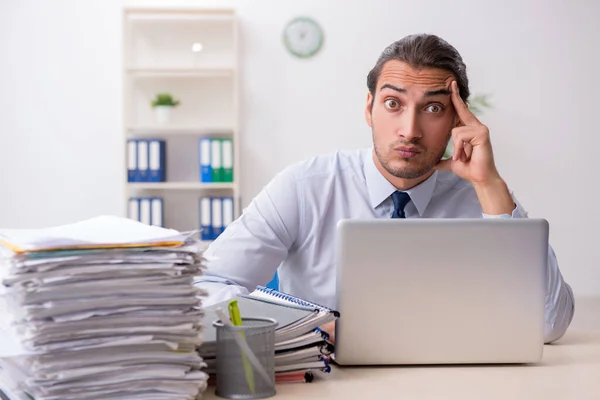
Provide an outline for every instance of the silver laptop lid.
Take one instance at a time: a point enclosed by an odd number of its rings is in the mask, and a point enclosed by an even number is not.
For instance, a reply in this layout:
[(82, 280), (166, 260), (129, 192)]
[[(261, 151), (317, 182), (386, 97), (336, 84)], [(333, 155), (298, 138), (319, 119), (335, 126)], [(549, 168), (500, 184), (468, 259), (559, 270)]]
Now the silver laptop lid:
[(536, 362), (541, 358), (543, 346), (545, 288), (545, 275), (548, 252), (548, 222), (542, 219), (378, 219), (374, 220), (344, 220), (339, 223), (337, 241), (337, 309), (341, 315), (336, 327), (336, 361), (341, 364), (435, 364), (458, 363), (507, 363)]

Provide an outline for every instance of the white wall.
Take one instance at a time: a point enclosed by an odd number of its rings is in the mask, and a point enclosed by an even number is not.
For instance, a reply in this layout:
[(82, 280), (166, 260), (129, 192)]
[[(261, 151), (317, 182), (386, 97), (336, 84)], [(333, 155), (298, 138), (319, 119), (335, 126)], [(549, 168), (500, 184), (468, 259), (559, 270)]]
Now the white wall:
[[(244, 205), (281, 167), (312, 155), (337, 149), (367, 146), (371, 137), (363, 118), (366, 74), (383, 48), (400, 37), (415, 32), (437, 33), (458, 47), (468, 65), (473, 93), (491, 93), (495, 108), (481, 118), (491, 129), (500, 171), (533, 217), (545, 217), (551, 222), (551, 238), (564, 275), (579, 295), (600, 295), (600, 269), (596, 267), (595, 232), (600, 218), (596, 210), (596, 175), (595, 154), (600, 147), (595, 121), (595, 101), (600, 89), (595, 69), (600, 61), (597, 48), (600, 31), (594, 17), (600, 14), (600, 3), (592, 0), (572, 2), (534, 0), (493, 2), (432, 0), (427, 2), (322, 0), (157, 1), (1, 0), (0, 13), (0, 227), (35, 227), (67, 222), (103, 213), (124, 213), (121, 132), (121, 71), (120, 12), (123, 5), (235, 6), (239, 10), (242, 38), (242, 171)], [(311, 60), (295, 60), (285, 52), (280, 39), (285, 22), (299, 14), (313, 15), (327, 30), (323, 52)]]

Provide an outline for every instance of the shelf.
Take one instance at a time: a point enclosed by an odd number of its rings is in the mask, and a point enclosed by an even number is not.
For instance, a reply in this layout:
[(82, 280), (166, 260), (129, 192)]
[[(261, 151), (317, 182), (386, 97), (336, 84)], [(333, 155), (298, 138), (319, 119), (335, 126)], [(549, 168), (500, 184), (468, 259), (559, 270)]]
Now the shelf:
[(133, 126), (128, 128), (128, 132), (130, 136), (144, 137), (151, 136), (205, 136), (209, 135), (220, 136), (225, 136), (232, 135), (234, 130), (233, 128), (216, 127), (215, 128), (205, 127), (183, 126), (164, 126), (158, 125), (154, 126), (148, 125), (150, 126)]
[(180, 104), (172, 111), (172, 119), (169, 126), (192, 127), (225, 127), (230, 128), (236, 119), (235, 102), (235, 80), (227, 76), (215, 76), (209, 79), (181, 79), (177, 78), (171, 79), (156, 74), (153, 79), (132, 79), (131, 85), (128, 85), (130, 90), (127, 101), (126, 126), (156, 126), (156, 116), (151, 104), (157, 93), (165, 92), (172, 93), (175, 98), (180, 100)]
[(188, 21), (215, 21), (234, 22), (234, 11), (230, 9), (209, 9), (205, 10), (189, 9), (172, 10), (148, 9), (141, 8), (139, 9), (130, 9), (126, 10), (128, 15), (128, 20), (132, 22), (140, 22), (144, 21), (148, 22), (167, 21), (173, 21), (177, 22)]
[(235, 69), (231, 67), (215, 67), (189, 68), (185, 67), (179, 68), (175, 67), (171, 68), (135, 67), (125, 69), (127, 73), (136, 78), (208, 78), (233, 76)]
[(139, 183), (127, 183), (128, 187), (133, 189), (148, 190), (198, 190), (221, 189), (234, 189), (236, 184), (229, 182), (215, 183), (193, 182), (141, 182)]

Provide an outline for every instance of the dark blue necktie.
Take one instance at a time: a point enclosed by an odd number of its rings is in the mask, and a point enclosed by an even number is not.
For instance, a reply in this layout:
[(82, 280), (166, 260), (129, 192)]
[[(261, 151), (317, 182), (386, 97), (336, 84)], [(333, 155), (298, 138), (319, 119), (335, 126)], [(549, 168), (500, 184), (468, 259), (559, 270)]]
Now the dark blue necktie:
[(392, 194), (392, 198), (394, 205), (394, 210), (391, 218), (406, 218), (405, 215), (404, 209), (407, 204), (410, 200), (409, 194), (399, 191), (397, 191)]

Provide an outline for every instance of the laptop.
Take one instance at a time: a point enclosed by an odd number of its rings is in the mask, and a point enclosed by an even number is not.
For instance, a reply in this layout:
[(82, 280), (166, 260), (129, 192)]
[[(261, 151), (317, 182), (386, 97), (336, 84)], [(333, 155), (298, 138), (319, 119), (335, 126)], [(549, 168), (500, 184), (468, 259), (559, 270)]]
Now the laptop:
[(549, 224), (545, 219), (399, 219), (341, 220), (337, 227), (337, 310), (341, 314), (336, 323), (335, 361), (341, 365), (465, 364), (536, 363), (542, 358), (544, 335), (545, 275), (548, 253)]

